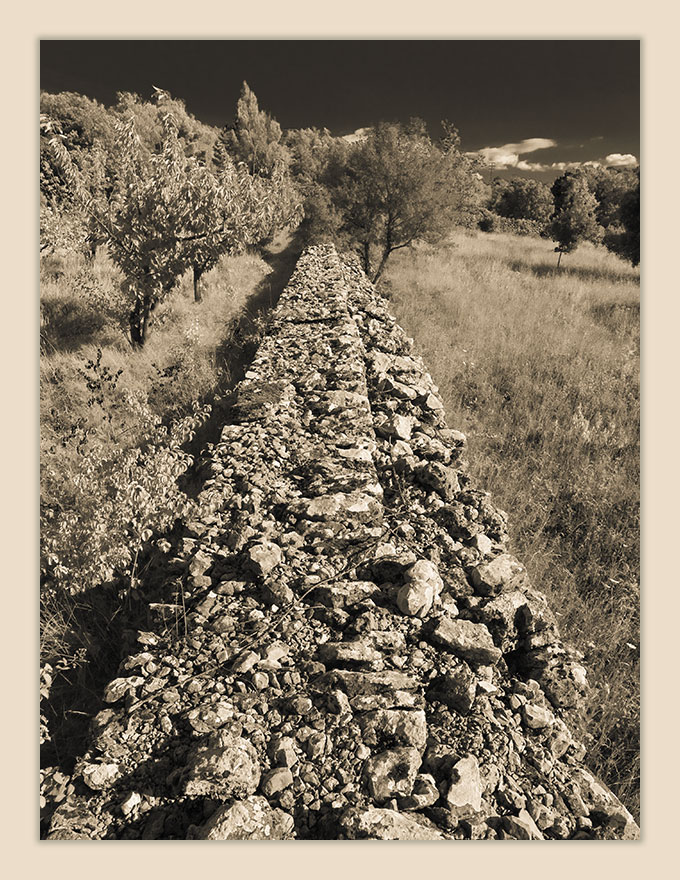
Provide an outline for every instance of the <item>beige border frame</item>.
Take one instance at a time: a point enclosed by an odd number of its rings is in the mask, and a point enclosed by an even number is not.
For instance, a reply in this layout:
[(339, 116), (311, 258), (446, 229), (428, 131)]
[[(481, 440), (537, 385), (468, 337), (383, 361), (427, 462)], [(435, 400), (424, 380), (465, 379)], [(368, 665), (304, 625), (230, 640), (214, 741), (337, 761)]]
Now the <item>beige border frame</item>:
[[(648, 871), (665, 877), (672, 865), (676, 791), (671, 778), (676, 762), (675, 689), (672, 685), (670, 647), (676, 639), (672, 603), (677, 594), (671, 509), (677, 487), (677, 455), (673, 420), (677, 395), (677, 281), (673, 287), (677, 201), (673, 152), (679, 140), (676, 102), (678, 13), (663, 0), (598, 4), (585, 0), (548, 8), (546, 3), (529, 0), (520, 5), (491, 0), (462, 9), (441, 0), (413, 2), (350, 0), (329, 7), (307, 0), (276, 5), (269, 0), (237, 9), (214, 0), (195, 5), (123, 0), (97, 7), (83, 0), (39, 1), (8, 13), (1, 56), (4, 90), (3, 168), (7, 174), (2, 215), (5, 268), (10, 268), (3, 300), (5, 315), (2, 375), (6, 415), (2, 435), (6, 475), (2, 516), (5, 628), (4, 760), (3, 824), (10, 871), (54, 877), (119, 876), (122, 869), (134, 875), (176, 877), (197, 872), (230, 877), (347, 875), (409, 877), (425, 872), (446, 877), (470, 871), (477, 877), (522, 877), (537, 870), (555, 876), (640, 875)], [(52, 847), (38, 840), (36, 713), (37, 709), (37, 441), (37, 261), (35, 257), (38, 64), (39, 37), (62, 38), (366, 38), (449, 39), (576, 38), (641, 39), (643, 80), (642, 149), (645, 182), (642, 278), (643, 327), (643, 840), (636, 843), (569, 842), (558, 850), (519, 842), (510, 848), (486, 844), (449, 851), (419, 842), (379, 848), (366, 843), (314, 842), (298, 848), (285, 843), (232, 845), (223, 852), (190, 851), (187, 842), (122, 843), (108, 852), (67, 842)]]

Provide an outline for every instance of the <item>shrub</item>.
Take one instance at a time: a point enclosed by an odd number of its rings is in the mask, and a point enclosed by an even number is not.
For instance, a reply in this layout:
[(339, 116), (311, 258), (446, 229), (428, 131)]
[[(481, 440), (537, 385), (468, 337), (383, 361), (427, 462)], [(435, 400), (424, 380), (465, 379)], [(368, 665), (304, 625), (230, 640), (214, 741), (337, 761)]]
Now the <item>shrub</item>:
[(484, 209), (481, 213), (477, 225), (480, 230), (486, 232), (498, 232), (526, 236), (539, 236), (543, 235), (544, 226), (541, 222), (527, 219), (502, 217), (490, 210)]
[(96, 414), (89, 424), (81, 418), (61, 441), (62, 453), (58, 458), (49, 457), (43, 469), (43, 497), (41, 509), (42, 576), (47, 584), (75, 594), (119, 575), (134, 579), (139, 554), (154, 532), (170, 528), (176, 519), (191, 516), (192, 503), (178, 487), (177, 480), (192, 465), (192, 457), (182, 449), (206, 419), (211, 408), (194, 404), (191, 414), (164, 425), (161, 418), (153, 413), (144, 392), (116, 394), (121, 370), (115, 373), (101, 363), (101, 349), (96, 359), (86, 362), (83, 372), (90, 395), (88, 405)]

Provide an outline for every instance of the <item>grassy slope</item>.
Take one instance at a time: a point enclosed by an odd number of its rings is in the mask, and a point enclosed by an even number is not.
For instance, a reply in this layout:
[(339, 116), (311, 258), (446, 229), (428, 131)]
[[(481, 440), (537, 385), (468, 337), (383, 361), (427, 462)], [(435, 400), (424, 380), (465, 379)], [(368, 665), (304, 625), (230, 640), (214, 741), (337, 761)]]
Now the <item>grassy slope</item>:
[[(166, 421), (189, 412), (193, 399), (215, 403), (216, 396), (225, 394), (242, 373), (242, 361), (254, 347), (262, 312), (273, 304), (292, 267), (295, 254), (283, 239), (271, 246), (267, 261), (252, 255), (226, 257), (206, 276), (202, 303), (194, 304), (191, 278), (187, 276), (159, 310), (143, 351), (132, 351), (123, 332), (126, 304), (120, 300), (120, 274), (102, 251), (91, 265), (76, 254), (41, 261), (41, 500), (69, 507), (73, 481), (84, 465), (72, 432), (88, 428), (96, 439), (117, 452), (137, 444), (134, 421), (122, 426), (116, 410), (125, 391), (145, 395), (153, 412)], [(52, 739), (43, 750), (43, 762), (67, 769), (84, 742), (87, 718), (102, 708), (98, 690), (116, 672), (120, 636), (128, 623), (117, 590), (90, 590), (75, 596), (45, 590), (41, 604), (41, 663), (50, 663), (57, 672), (47, 713)], [(86, 383), (86, 360), (94, 360), (101, 348), (101, 363), (114, 373), (123, 370), (114, 389), (104, 382), (102, 405), (91, 403), (92, 393)]]
[(509, 513), (514, 549), (558, 614), (563, 635), (584, 653), (592, 686), (586, 726), (593, 766), (636, 814), (639, 801), (639, 273), (605, 251), (587, 245), (563, 259), (559, 274), (549, 242), (507, 235), (460, 232), (445, 247), (393, 254), (382, 285), (401, 324), (412, 334), (442, 393), (450, 426), (468, 432), (470, 467), (476, 483), (491, 492), (495, 502)]

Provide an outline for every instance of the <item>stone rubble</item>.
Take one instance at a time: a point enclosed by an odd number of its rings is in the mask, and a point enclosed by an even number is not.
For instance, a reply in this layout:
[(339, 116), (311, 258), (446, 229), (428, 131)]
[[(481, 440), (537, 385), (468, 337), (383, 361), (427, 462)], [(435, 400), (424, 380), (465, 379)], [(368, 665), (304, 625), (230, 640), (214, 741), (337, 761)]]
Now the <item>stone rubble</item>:
[(116, 678), (103, 693), (104, 708), (92, 721), (89, 745), (70, 778), (45, 770), (42, 796), (53, 803), (48, 839), (412, 839), (634, 839), (640, 831), (623, 804), (585, 768), (585, 749), (569, 732), (570, 713), (577, 712), (587, 683), (579, 655), (563, 644), (544, 596), (530, 585), (524, 567), (509, 554), (505, 516), (467, 478), (464, 435), (447, 427), (440, 397), (424, 364), (353, 257), (340, 257), (331, 245), (307, 249), (272, 315), (271, 326), (237, 391), (234, 416), (211, 453), (212, 475), (201, 492), (201, 521), (186, 524), (183, 535), (164, 538), (163, 602), (178, 609), (171, 620), (157, 615), (157, 625), (132, 636)]

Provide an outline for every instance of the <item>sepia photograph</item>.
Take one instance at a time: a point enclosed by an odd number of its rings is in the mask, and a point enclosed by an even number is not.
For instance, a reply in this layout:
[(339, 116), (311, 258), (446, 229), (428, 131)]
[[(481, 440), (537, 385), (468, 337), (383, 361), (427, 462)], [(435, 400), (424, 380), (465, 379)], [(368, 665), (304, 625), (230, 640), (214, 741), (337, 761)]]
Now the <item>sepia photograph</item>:
[(39, 43), (39, 248), (40, 840), (567, 841), (640, 839), (640, 39), (41, 39)]

